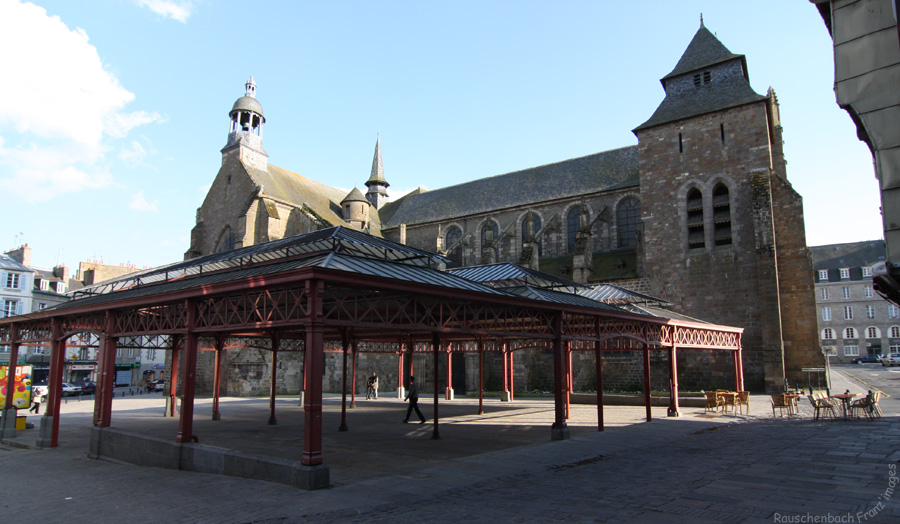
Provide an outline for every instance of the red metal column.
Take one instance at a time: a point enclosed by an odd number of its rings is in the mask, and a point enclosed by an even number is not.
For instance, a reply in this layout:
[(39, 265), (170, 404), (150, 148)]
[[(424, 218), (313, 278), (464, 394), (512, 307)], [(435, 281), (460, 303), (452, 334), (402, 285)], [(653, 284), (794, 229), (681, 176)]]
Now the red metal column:
[(196, 322), (196, 307), (193, 300), (186, 300), (187, 318), (187, 332), (185, 339), (183, 370), (181, 412), (179, 422), (179, 430), (176, 438), (176, 442), (184, 443), (196, 440), (192, 431), (195, 385), (196, 379), (196, 368), (198, 344), (198, 336), (192, 332)]
[(433, 352), (433, 362), (434, 370), (433, 375), (434, 379), (433, 392), (434, 399), (433, 416), (433, 428), (432, 439), (440, 439), (439, 426), (439, 399), (438, 392), (439, 388), (438, 384), (439, 370), (439, 354), (441, 347), (441, 340), (440, 333), (434, 331), (432, 340)]
[(741, 383), (741, 373), (739, 359), (739, 351), (732, 351), (733, 365), (736, 391), (743, 391)]
[[(597, 339), (594, 343), (596, 380), (597, 396), (596, 400), (598, 413), (598, 431), (604, 431), (604, 417), (603, 394), (602, 363), (601, 342)], [(600, 333), (600, 320), (598, 316), (596, 326), (597, 336), (599, 339)]]
[(566, 421), (565, 399), (566, 391), (565, 356), (562, 340), (562, 313), (556, 312), (553, 317), (552, 324), (554, 335), (552, 344), (553, 356), (554, 400), (555, 420), (551, 429), (551, 440), (565, 440), (569, 438), (569, 432)]
[(212, 414), (212, 420), (220, 420), (219, 402), (220, 396), (222, 368), (222, 361), (224, 354), (224, 346), (226, 338), (225, 334), (217, 334), (215, 338), (215, 352), (214, 375)]
[(670, 404), (667, 412), (667, 416), (672, 417), (680, 417), (678, 399), (679, 391), (678, 387), (677, 366), (677, 354), (676, 349), (673, 345), (669, 352), (670, 362)]
[(650, 366), (650, 361), (649, 346), (645, 344), (643, 350), (644, 393), (645, 399), (646, 420), (651, 422), (651, 389)]
[(515, 372), (514, 361), (514, 351), (509, 351), (508, 355), (509, 357), (509, 397), (510, 401), (514, 401), (514, 392), (515, 388), (514, 383)]
[(341, 422), (338, 431), (343, 432), (348, 431), (346, 420), (347, 398), (347, 355), (349, 348), (348, 334), (346, 328), (341, 328), (342, 350), (342, 383)]
[(302, 465), (312, 466), (323, 463), (322, 448), (322, 399), (323, 343), (324, 327), (322, 320), (324, 285), (322, 281), (316, 280), (307, 280), (306, 287), (308, 305), (307, 309), (305, 351), (305, 368), (308, 379), (306, 393), (304, 397), (305, 416), (304, 427), (304, 449), (301, 460)]
[(447, 354), (447, 366), (446, 375), (445, 400), (452, 400), (451, 389), (452, 391), (452, 365), (451, 356), (452, 354), (448, 343)]
[(501, 345), (502, 363), (502, 391), (507, 395), (502, 397), (502, 399), (507, 400), (509, 399), (508, 372), (508, 363), (507, 344), (504, 340)]
[(98, 427), (109, 427), (111, 423), (111, 416), (114, 393), (116, 346), (116, 338), (105, 335), (100, 338), (102, 348), (101, 355), (101, 372), (100, 381), (98, 385), (100, 393), (95, 399), (94, 425)]
[(280, 334), (276, 332), (273, 333), (271, 338), (272, 342), (272, 359), (270, 377), (270, 416), (268, 421), (268, 425), (277, 425), (277, 420), (275, 412), (276, 404), (277, 378), (277, 367), (278, 353), (280, 346)]
[(4, 438), (13, 438), (16, 436), (17, 410), (13, 403), (13, 399), (15, 390), (16, 374), (16, 370), (18, 362), (18, 353), (20, 345), (17, 327), (15, 323), (10, 326), (10, 352), (6, 375), (6, 390), (5, 401), (2, 407), (2, 426), (0, 426), (0, 435)]
[(483, 374), (484, 366), (484, 342), (482, 337), (477, 340), (477, 347), (479, 358), (479, 408), (478, 415), (484, 415), (483, 402), (483, 386), (484, 372)]
[[(41, 425), (41, 431), (38, 441), (38, 447), (58, 447), (62, 375), (62, 370), (65, 356), (66, 340), (62, 335), (62, 328), (59, 318), (52, 318), (51, 323), (51, 331), (52, 335), (50, 369), (50, 374), (48, 384), (49, 397), (48, 402)], [(46, 417), (50, 417), (50, 434), (46, 435), (45, 423)]]
[(177, 383), (179, 376), (179, 354), (183, 351), (180, 347), (183, 343), (184, 337), (181, 335), (174, 335), (172, 341), (172, 362), (170, 376), (169, 398), (168, 401), (169, 417), (175, 417), (176, 407), (175, 407), (177, 396)]
[(404, 355), (405, 357), (404, 349), (404, 345), (402, 341), (400, 343), (400, 350), (398, 356), (398, 381), (397, 385), (398, 397), (402, 399), (404, 395), (400, 394), (404, 386)]
[(745, 391), (744, 378), (742, 364), (742, 350), (739, 346), (735, 353), (735, 358), (737, 362), (738, 368), (738, 379), (739, 383), (738, 391)]
[(352, 345), (353, 356), (352, 365), (352, 375), (351, 396), (351, 400), (350, 407), (353, 408), (355, 407), (355, 394), (357, 382), (357, 370), (358, 344), (358, 340), (353, 338)]
[(566, 357), (565, 362), (566, 384), (565, 407), (566, 420), (570, 418), (570, 398), (573, 386), (572, 373), (572, 360), (571, 341), (567, 340), (565, 343), (565, 351)]

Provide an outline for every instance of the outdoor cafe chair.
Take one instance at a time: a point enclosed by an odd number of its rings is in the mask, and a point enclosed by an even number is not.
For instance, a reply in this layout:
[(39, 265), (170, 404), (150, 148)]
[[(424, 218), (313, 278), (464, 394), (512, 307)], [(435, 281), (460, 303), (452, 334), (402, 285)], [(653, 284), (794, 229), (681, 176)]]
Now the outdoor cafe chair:
[(747, 414), (749, 415), (749, 391), (737, 391), (736, 401), (737, 407), (741, 410), (741, 414), (743, 414), (743, 410), (742, 406), (746, 406), (747, 410)]
[(792, 413), (792, 409), (790, 404), (787, 398), (784, 394), (775, 394), (771, 395), (771, 399), (773, 414), (773, 418), (775, 415), (775, 409), (778, 408), (782, 417), (784, 416), (784, 410), (787, 409), (790, 416)]
[(808, 396), (808, 397), (812, 406), (815, 410), (814, 420), (818, 420), (824, 410), (825, 415), (830, 415), (832, 419), (836, 418), (833, 404), (825, 399), (817, 399), (812, 395)]
[(880, 417), (884, 415), (879, 405), (879, 401), (882, 394), (882, 391), (874, 391), (872, 399), (872, 411), (875, 417)]
[(849, 406), (851, 414), (857, 418), (859, 418), (861, 411), (869, 419), (875, 418), (873, 406), (874, 405), (873, 400), (874, 395), (870, 392), (866, 397), (851, 402)]
[(718, 411), (719, 406), (724, 406), (724, 400), (719, 396), (717, 392), (705, 392), (706, 398), (705, 412), (714, 411)]
[(722, 399), (723, 405), (723, 410), (726, 414), (728, 411), (730, 406), (732, 412), (735, 416), (737, 413), (737, 393), (731, 392), (726, 392), (721, 394), (720, 398)]

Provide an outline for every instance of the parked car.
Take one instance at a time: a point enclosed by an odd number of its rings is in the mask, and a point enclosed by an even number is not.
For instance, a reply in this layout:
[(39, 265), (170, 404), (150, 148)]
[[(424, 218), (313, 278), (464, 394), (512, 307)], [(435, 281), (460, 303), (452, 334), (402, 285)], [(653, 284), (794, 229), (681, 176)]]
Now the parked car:
[(62, 383), (62, 396), (74, 396), (82, 394), (82, 388), (76, 385), (68, 383)]
[(852, 359), (851, 363), (855, 364), (876, 363), (880, 363), (882, 356), (877, 354), (870, 354)]
[(82, 388), (82, 394), (94, 394), (96, 390), (96, 383), (91, 381), (85, 381), (81, 382), (75, 382), (71, 384)]
[(900, 353), (890, 353), (883, 355), (881, 360), (881, 364), (888, 367), (896, 365), (900, 365)]
[(164, 391), (165, 387), (165, 380), (160, 379), (158, 380), (151, 381), (146, 384), (147, 392), (158, 391)]

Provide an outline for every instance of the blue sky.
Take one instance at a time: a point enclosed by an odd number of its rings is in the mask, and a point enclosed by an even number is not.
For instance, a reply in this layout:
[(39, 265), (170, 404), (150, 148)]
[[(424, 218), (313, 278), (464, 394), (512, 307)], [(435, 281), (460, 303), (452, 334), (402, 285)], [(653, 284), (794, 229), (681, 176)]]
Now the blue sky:
[(642, 0), (638, 2), (586, 1), (336, 1), (132, 0), (40, 1), (0, 0), (0, 46), (6, 50), (0, 57), (0, 193), (4, 211), (0, 227), (0, 246), (5, 251), (27, 241), (34, 265), (76, 264), (88, 259), (153, 266), (183, 259), (197, 209), (217, 171), (228, 130), (228, 112), (252, 74), (267, 119), (263, 142), (273, 164), (340, 188), (362, 187), (369, 174), (376, 137), (380, 132), (385, 172), (392, 198), (418, 186), (436, 188), (634, 144), (632, 129), (648, 119), (664, 96), (659, 79), (672, 70), (698, 28), (702, 12), (706, 26), (733, 52), (747, 56), (751, 86), (762, 95), (772, 85), (780, 100), (789, 180), (804, 199), (808, 245), (816, 245), (882, 238), (878, 190), (869, 150), (858, 140), (849, 117), (834, 102), (831, 39), (815, 7), (805, 0), (721, 1)]

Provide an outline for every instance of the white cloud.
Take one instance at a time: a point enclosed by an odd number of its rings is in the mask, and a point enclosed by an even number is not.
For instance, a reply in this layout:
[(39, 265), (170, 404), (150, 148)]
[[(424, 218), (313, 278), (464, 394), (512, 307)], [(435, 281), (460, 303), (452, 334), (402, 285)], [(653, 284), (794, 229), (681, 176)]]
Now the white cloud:
[(190, 15), (193, 8), (193, 2), (189, 1), (161, 0), (138, 0), (138, 5), (148, 8), (158, 15), (176, 20), (185, 24)]
[(147, 201), (142, 192), (139, 192), (132, 194), (130, 203), (129, 204), (129, 208), (136, 211), (151, 212), (158, 212), (157, 201), (151, 202)]
[(113, 185), (113, 178), (102, 165), (113, 141), (124, 137), (133, 127), (161, 120), (160, 115), (143, 111), (122, 112), (123, 108), (135, 98), (104, 65), (84, 30), (77, 28), (71, 31), (58, 16), (49, 16), (44, 8), (14, 0), (0, 0), (0, 20), (4, 20), (4, 30), (0, 32), (0, 48), (15, 51), (4, 53), (0, 59), (5, 81), (0, 82), (0, 140), (0, 167), (4, 173), (0, 178), (0, 187), (31, 202), (43, 201), (68, 192)]
[(133, 165), (139, 165), (147, 155), (146, 151), (140, 143), (136, 140), (132, 140), (130, 145), (122, 148), (118, 156), (122, 160), (127, 163)]

